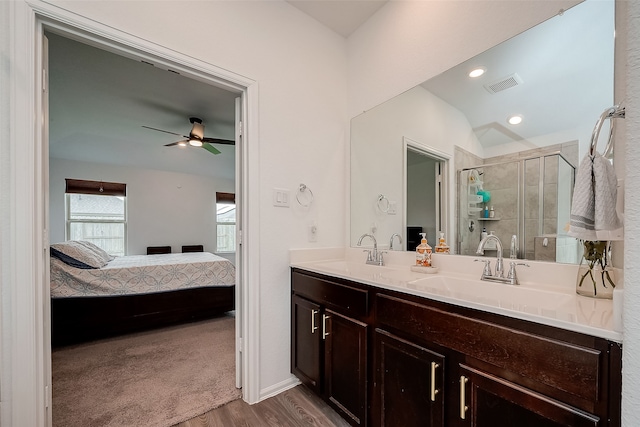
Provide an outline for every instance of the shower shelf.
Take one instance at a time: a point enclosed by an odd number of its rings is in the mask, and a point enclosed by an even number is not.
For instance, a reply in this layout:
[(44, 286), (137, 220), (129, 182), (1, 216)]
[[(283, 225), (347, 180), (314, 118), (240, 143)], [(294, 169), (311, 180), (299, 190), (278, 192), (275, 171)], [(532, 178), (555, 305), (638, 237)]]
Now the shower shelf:
[(476, 181), (474, 182), (468, 182), (467, 187), (467, 207), (469, 216), (475, 216), (483, 210), (483, 208), (476, 206), (482, 203), (483, 197), (477, 194), (477, 191), (482, 188), (482, 181)]

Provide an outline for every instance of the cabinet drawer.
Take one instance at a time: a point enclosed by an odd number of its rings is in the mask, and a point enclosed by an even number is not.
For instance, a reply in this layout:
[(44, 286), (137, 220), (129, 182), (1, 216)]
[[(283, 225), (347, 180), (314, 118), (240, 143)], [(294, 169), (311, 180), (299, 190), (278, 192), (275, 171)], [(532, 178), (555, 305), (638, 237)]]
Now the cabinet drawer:
[(592, 402), (597, 402), (601, 398), (599, 377), (603, 358), (602, 351), (548, 338), (450, 312), (386, 295), (378, 294), (376, 299), (377, 321), (380, 327), (389, 327), (424, 341), (431, 342), (451, 349), (510, 372)]
[(302, 274), (298, 272), (292, 272), (292, 289), (297, 294), (305, 296), (314, 301), (332, 308), (345, 314), (357, 317), (362, 317), (367, 316), (369, 309), (369, 291), (365, 289), (361, 289)]

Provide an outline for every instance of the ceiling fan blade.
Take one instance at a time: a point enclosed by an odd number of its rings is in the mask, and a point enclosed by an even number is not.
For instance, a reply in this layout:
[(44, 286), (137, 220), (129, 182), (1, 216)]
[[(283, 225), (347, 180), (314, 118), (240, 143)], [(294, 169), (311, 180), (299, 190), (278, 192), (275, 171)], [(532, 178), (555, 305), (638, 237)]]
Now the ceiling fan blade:
[(231, 145), (235, 145), (235, 141), (215, 138), (202, 138), (203, 142), (211, 144), (218, 144)]
[(204, 142), (202, 146), (202, 148), (203, 148), (215, 155), (222, 153), (217, 149), (208, 143), (206, 142)]
[(188, 144), (188, 140), (182, 140), (184, 141), (179, 141), (163, 145), (166, 146), (176, 146), (174, 145), (186, 146)]
[(179, 134), (177, 133), (159, 129), (143, 125), (141, 126), (144, 128), (166, 133), (183, 137), (188, 138), (188, 136)]

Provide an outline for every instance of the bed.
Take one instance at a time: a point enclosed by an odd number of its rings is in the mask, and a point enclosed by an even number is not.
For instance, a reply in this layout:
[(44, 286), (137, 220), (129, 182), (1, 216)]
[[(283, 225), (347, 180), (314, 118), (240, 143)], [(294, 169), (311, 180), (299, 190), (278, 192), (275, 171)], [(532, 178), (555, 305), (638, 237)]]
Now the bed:
[(189, 321), (203, 319), (220, 315), (235, 308), (235, 267), (229, 260), (207, 252), (183, 253), (113, 257), (90, 243), (82, 241), (70, 241), (51, 245), (51, 273), (50, 277), (52, 341), (53, 346), (65, 345)]

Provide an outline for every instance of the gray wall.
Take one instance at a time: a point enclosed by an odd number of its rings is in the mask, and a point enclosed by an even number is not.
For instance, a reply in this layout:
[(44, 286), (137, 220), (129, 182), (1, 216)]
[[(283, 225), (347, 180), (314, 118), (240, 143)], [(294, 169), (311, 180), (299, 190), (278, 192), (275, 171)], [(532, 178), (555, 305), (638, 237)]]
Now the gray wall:
[[(117, 166), (57, 159), (50, 159), (50, 241), (53, 243), (65, 240), (65, 178), (81, 179), (127, 183), (127, 255), (146, 254), (146, 246), (171, 245), (173, 252), (181, 252), (181, 245), (203, 244), (207, 252), (215, 252), (216, 244), (215, 192), (235, 192), (234, 183), (203, 176)], [(231, 256), (231, 262), (236, 260)]]

